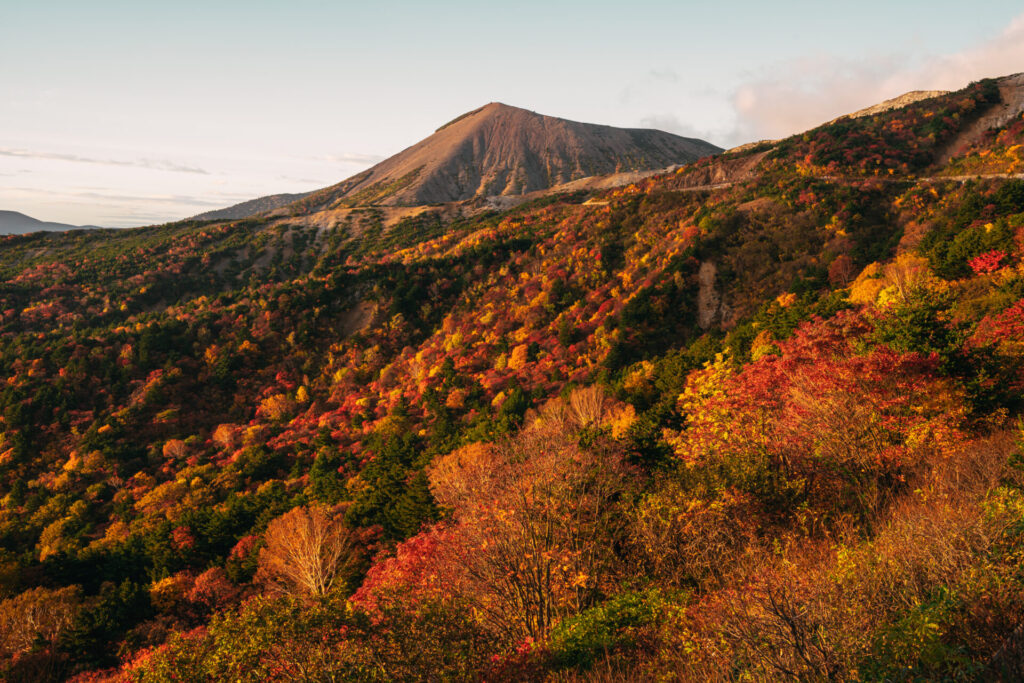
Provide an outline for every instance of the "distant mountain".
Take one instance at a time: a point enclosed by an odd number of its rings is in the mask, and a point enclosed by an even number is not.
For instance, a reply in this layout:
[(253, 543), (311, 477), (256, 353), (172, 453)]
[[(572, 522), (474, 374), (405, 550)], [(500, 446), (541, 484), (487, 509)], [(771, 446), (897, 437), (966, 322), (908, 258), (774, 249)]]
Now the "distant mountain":
[(204, 212), (191, 218), (195, 220), (231, 220), (245, 218), (285, 206), (308, 196), (311, 193), (283, 194), (278, 194), (266, 196), (243, 202), (226, 208)]
[(79, 229), (94, 229), (98, 226), (78, 226), (60, 223), (42, 221), (21, 213), (13, 211), (0, 210), (0, 234), (21, 234), (42, 231), (63, 231)]
[(463, 115), (438, 129), (434, 134), (377, 165), (338, 184), (312, 194), (300, 203), (306, 211), (362, 205), (420, 205), (464, 200), (479, 197), (523, 194), (591, 176), (656, 169), (687, 163), (722, 150), (709, 142), (650, 129), (627, 129), (575, 122), (543, 115), (499, 103), (492, 103)]

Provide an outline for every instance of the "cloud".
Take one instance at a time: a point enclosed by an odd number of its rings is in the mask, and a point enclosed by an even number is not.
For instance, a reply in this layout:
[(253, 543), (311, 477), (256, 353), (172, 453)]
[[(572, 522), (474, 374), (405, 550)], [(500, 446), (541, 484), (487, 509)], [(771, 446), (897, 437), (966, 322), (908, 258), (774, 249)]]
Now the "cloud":
[(99, 200), (105, 202), (154, 203), (161, 203), (202, 207), (221, 207), (230, 202), (235, 203), (252, 197), (248, 195), (218, 193), (212, 197), (200, 197), (192, 195), (170, 194), (126, 194), (90, 189), (72, 189), (60, 191), (26, 187), (5, 188), (5, 190), (33, 195), (71, 199)]
[(665, 66), (665, 68), (652, 68), (644, 75), (631, 82), (626, 83), (619, 91), (617, 97), (618, 102), (623, 105), (630, 105), (637, 97), (649, 92), (653, 89), (660, 89), (665, 88), (667, 84), (675, 84), (680, 82), (680, 75), (674, 70)]
[(70, 154), (47, 152), (39, 152), (22, 149), (6, 148), (0, 147), (0, 156), (4, 156), (17, 158), (51, 160), (114, 166), (147, 168), (148, 169), (175, 172), (208, 175), (207, 171), (201, 168), (178, 164), (167, 160), (155, 159), (118, 160), (110, 159), (99, 159)]
[(1005, 76), (1024, 68), (1024, 13), (1016, 18), (998, 35), (983, 44), (921, 64), (914, 64), (905, 55), (893, 54), (859, 62), (819, 55), (777, 64), (754, 75), (733, 93), (732, 102), (736, 115), (736, 129), (729, 134), (730, 143), (782, 137), (803, 131), (837, 117), (913, 90), (957, 90), (980, 78)]
[(374, 164), (382, 161), (385, 157), (373, 154), (343, 153), (342, 154), (328, 155), (317, 157), (317, 160), (326, 161), (334, 163), (355, 164)]
[(706, 139), (715, 136), (708, 131), (701, 130), (687, 123), (680, 121), (674, 114), (652, 114), (641, 118), (640, 125), (645, 128), (651, 128), (687, 137)]

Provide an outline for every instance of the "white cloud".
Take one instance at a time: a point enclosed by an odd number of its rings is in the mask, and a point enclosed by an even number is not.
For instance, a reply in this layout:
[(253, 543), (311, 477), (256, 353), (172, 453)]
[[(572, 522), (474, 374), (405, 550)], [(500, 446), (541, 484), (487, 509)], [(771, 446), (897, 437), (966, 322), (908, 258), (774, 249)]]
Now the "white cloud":
[(679, 120), (679, 118), (673, 114), (652, 114), (642, 118), (640, 122), (641, 126), (645, 128), (651, 128), (687, 137), (706, 139), (713, 136), (712, 132), (701, 130), (685, 122)]
[(856, 62), (821, 56), (809, 57), (780, 64), (761, 72), (734, 92), (733, 105), (736, 115), (736, 129), (728, 136), (733, 144), (767, 138), (778, 138), (803, 131), (837, 117), (913, 90), (957, 90), (980, 78), (1005, 76), (1024, 69), (1024, 13), (1016, 18), (997, 36), (983, 44), (921, 64), (913, 64), (903, 55), (888, 55), (865, 62)]
[(48, 152), (38, 152), (24, 149), (0, 148), (0, 156), (29, 159), (35, 159), (52, 160), (113, 166), (123, 166), (147, 168), (157, 170), (207, 175), (207, 171), (201, 168), (183, 165), (168, 160), (154, 159), (119, 160), (84, 157), (72, 154)]

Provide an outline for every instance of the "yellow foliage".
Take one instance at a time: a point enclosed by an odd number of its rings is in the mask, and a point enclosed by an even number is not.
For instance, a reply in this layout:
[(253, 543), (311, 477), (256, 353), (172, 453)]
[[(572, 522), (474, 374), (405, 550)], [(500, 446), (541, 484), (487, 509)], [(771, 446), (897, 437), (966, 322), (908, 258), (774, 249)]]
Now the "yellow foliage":
[(766, 355), (780, 353), (779, 349), (774, 343), (774, 339), (770, 330), (762, 330), (754, 339), (751, 346), (751, 358), (755, 361)]
[(850, 286), (848, 298), (851, 303), (858, 304), (873, 303), (880, 292), (887, 286), (882, 278), (881, 268), (878, 263), (872, 263), (865, 268)]
[(460, 389), (453, 389), (447, 397), (445, 403), (446, 407), (453, 409), (460, 409), (464, 407), (464, 403), (467, 395), (467, 391)]
[(613, 438), (620, 439), (627, 435), (629, 428), (636, 422), (636, 413), (634, 407), (628, 404), (622, 404), (610, 410), (605, 423), (610, 427)]
[(776, 299), (776, 301), (780, 307), (785, 308), (790, 306), (795, 303), (797, 298), (795, 293), (785, 293), (780, 295)]
[(912, 292), (923, 287), (934, 287), (935, 280), (928, 267), (928, 260), (909, 251), (898, 255), (896, 259), (883, 267), (876, 263), (872, 263), (861, 272), (850, 287), (849, 301), (856, 304), (878, 303), (882, 305), (893, 302), (905, 301)]
[[(709, 409), (706, 404), (723, 395), (727, 381), (735, 372), (730, 358), (725, 353), (718, 353), (714, 361), (707, 362), (702, 370), (691, 373), (688, 378), (683, 392), (679, 397), (677, 405), (680, 411), (686, 418), (690, 435), (666, 432), (666, 439), (680, 457), (689, 463), (697, 460), (709, 449), (724, 441), (728, 441), (728, 430), (723, 427), (730, 422), (730, 413), (726, 408)], [(713, 434), (716, 438), (709, 440), (701, 440), (692, 436), (698, 433)]]
[(296, 409), (296, 405), (295, 401), (284, 393), (280, 393), (268, 397), (261, 402), (260, 407), (260, 412), (265, 416), (272, 420), (283, 420), (291, 417)]
[(86, 473), (91, 473), (101, 471), (106, 465), (106, 459), (100, 450), (94, 450), (83, 458), (81, 469)]
[(463, 342), (463, 336), (461, 332), (455, 332), (445, 337), (444, 350), (447, 352), (460, 349)]
[(645, 360), (633, 367), (626, 376), (624, 380), (624, 388), (632, 391), (638, 389), (650, 380), (653, 376), (654, 368), (654, 364)]
[(72, 519), (65, 518), (54, 521), (45, 527), (40, 535), (37, 545), (39, 553), (39, 560), (43, 561), (52, 556), (58, 554), (63, 551), (70, 551), (74, 546), (74, 542), (65, 536), (65, 532), (72, 523)]
[(82, 458), (78, 455), (77, 451), (72, 451), (69, 455), (68, 461), (64, 464), (63, 469), (66, 471), (73, 471), (80, 468), (82, 463)]
[(352, 498), (356, 498), (369, 488), (369, 484), (358, 474), (349, 478), (346, 482), (345, 487), (347, 491)]
[(428, 468), (427, 473), (432, 493), (441, 504), (447, 506), (454, 506), (462, 499), (472, 494), (471, 483), (478, 480), (485, 469), (494, 465), (494, 450), (492, 445), (478, 442), (466, 445), (438, 459)]
[(151, 585), (149, 591), (152, 604), (159, 612), (170, 612), (183, 601), (193, 582), (187, 575), (180, 573), (162, 579)]
[(143, 513), (163, 512), (175, 506), (187, 492), (187, 485), (174, 481), (159, 484), (136, 502), (135, 508)]
[(905, 301), (911, 292), (922, 287), (927, 287), (934, 278), (929, 270), (928, 260), (909, 251), (898, 255), (895, 261), (887, 265), (884, 270), (884, 276), (887, 284), (895, 288), (896, 295), (901, 301)]
[(521, 344), (514, 347), (508, 361), (508, 368), (511, 370), (518, 370), (524, 367), (528, 362), (528, 346), (525, 344)]

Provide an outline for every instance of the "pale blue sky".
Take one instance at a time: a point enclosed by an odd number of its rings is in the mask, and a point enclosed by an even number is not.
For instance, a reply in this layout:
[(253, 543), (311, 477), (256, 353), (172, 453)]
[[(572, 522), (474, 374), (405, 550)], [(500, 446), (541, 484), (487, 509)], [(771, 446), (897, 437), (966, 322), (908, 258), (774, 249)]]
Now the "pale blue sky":
[(338, 181), (419, 140), (458, 114), (495, 100), (570, 119), (632, 127), (656, 127), (726, 145), (796, 132), (839, 114), (912, 89), (955, 88), (979, 77), (1024, 71), (1024, 3), (997, 1), (729, 2), (557, 2), (319, 2), (314, 0), (226, 2), (153, 2), (0, 0), (0, 208), (22, 211), (44, 220), (122, 226), (168, 221), (264, 194), (310, 190)]

